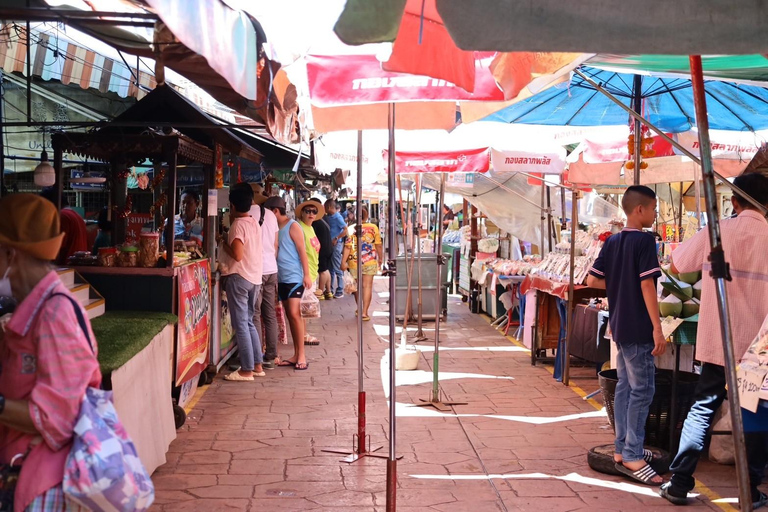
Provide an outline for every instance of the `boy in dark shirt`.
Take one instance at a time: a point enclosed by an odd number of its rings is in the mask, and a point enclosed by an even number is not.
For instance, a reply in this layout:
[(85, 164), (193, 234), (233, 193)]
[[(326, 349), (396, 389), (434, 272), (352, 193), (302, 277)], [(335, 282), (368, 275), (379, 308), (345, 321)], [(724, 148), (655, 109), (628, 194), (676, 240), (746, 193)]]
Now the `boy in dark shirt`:
[(655, 373), (654, 356), (664, 354), (666, 343), (662, 331), (658, 306), (656, 282), (661, 273), (653, 235), (641, 230), (653, 226), (657, 201), (654, 191), (644, 186), (632, 186), (627, 189), (622, 201), (622, 207), (627, 216), (627, 226), (623, 231), (608, 238), (599, 256), (590, 270), (587, 283), (592, 287), (606, 289), (610, 308), (610, 327), (618, 349), (617, 362), (618, 383), (615, 391), (614, 420), (616, 438), (614, 458), (616, 469), (634, 480), (649, 485), (662, 485), (662, 479), (648, 464), (653, 458), (652, 452), (644, 450), (644, 428), (655, 389)]

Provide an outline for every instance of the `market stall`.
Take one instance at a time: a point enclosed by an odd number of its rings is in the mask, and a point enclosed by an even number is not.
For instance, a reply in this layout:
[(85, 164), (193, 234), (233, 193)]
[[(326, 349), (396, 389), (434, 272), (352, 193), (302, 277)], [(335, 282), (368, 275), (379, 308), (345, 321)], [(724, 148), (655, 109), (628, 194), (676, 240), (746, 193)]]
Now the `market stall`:
[[(107, 125), (91, 133), (63, 133), (53, 136), (54, 165), (57, 170), (57, 187), (60, 193), (65, 184), (61, 169), (61, 155), (66, 152), (109, 163), (111, 170), (109, 182), (115, 248), (105, 248), (95, 257), (81, 256), (70, 265), (105, 298), (107, 312), (128, 312), (151, 311), (177, 315), (180, 321), (174, 331), (169, 353), (155, 352), (156, 364), (173, 359), (172, 384), (177, 427), (184, 423), (184, 406), (194, 394), (202, 373), (208, 368), (216, 370), (233, 351), (232, 343), (221, 338), (222, 326), (212, 324), (227, 318), (217, 312), (224, 310), (216, 271), (216, 238), (220, 209), (227, 203), (218, 197), (224, 194), (224, 167), (228, 167), (233, 178), (235, 161), (261, 162), (262, 154), (231, 131), (221, 127), (211, 118), (167, 86), (159, 86), (133, 107)], [(179, 190), (180, 177), (191, 172), (200, 172), (203, 176), (193, 220), (188, 222), (175, 215), (180, 198), (192, 189)], [(143, 183), (144, 193), (127, 194), (129, 177)], [(143, 212), (138, 204), (134, 206), (134, 198), (149, 196), (153, 202)], [(149, 163), (153, 174), (135, 177), (135, 168)], [(170, 401), (171, 393), (165, 395), (154, 397), (153, 402)], [(135, 214), (140, 215), (138, 224), (130, 222)], [(162, 128), (145, 128), (154, 123)], [(172, 129), (173, 124), (180, 126), (179, 131)], [(151, 378), (163, 379), (159, 374)]]

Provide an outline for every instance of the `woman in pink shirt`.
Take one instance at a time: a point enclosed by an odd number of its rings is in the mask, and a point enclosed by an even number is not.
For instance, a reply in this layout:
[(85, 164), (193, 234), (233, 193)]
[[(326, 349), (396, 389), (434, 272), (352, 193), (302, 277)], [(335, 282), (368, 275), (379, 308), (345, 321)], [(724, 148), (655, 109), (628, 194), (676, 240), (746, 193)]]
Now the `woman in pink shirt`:
[[(71, 512), (85, 510), (65, 498), (62, 488), (65, 461), (71, 447), (74, 426), (86, 388), (100, 386), (101, 378), (98, 362), (85, 333), (81, 330), (70, 294), (49, 262), (56, 258), (62, 242), (59, 216), (54, 206), (43, 198), (29, 194), (16, 194), (0, 199), (0, 295), (12, 295), (19, 303), (12, 316), (0, 319), (0, 464), (9, 464), (18, 454), (22, 456), (21, 471), (15, 491), (14, 512), (61, 511)], [(95, 340), (89, 326), (87, 337)]]

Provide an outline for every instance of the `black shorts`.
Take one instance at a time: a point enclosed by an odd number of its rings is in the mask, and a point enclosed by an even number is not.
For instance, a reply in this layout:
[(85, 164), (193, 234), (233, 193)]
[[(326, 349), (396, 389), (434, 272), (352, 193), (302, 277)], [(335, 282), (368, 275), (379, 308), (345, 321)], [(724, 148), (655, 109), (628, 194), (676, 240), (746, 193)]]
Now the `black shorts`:
[(319, 255), (318, 270), (321, 273), (327, 271), (331, 271), (333, 268), (333, 253), (327, 255), (322, 255), (324, 254)]
[(278, 283), (278, 297), (279, 301), (283, 302), (289, 299), (296, 298), (301, 299), (303, 295), (304, 291), (304, 287), (302, 283)]

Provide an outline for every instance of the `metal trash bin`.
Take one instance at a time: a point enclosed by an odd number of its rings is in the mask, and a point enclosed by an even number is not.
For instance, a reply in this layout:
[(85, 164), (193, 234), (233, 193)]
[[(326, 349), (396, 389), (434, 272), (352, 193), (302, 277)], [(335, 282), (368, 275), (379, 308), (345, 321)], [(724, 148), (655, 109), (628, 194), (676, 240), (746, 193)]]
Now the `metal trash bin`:
[[(440, 276), (438, 280), (437, 271), (437, 255), (432, 253), (421, 253), (422, 310), (422, 319), (434, 321), (435, 317), (438, 285), (441, 289), (442, 297), (442, 309), (447, 309), (447, 299), (443, 285), (446, 281), (448, 272), (446, 265), (440, 266)], [(411, 255), (405, 256), (397, 256), (396, 297), (396, 318), (400, 319), (404, 318), (405, 313), (408, 285), (408, 272), (410, 268)], [(415, 256), (413, 267), (413, 271), (411, 279), (411, 306), (412, 316), (415, 320), (418, 313), (418, 304), (419, 282), (418, 275), (419, 255)]]

